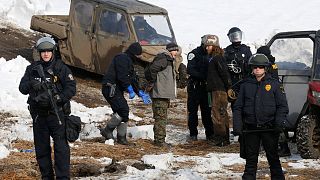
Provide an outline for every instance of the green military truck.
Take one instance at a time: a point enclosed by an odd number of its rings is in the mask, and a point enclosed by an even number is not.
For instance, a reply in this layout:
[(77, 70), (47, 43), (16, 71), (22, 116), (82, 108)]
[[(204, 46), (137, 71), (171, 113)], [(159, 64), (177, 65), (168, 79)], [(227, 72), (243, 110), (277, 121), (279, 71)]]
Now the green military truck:
[[(104, 74), (115, 55), (125, 50), (132, 42), (139, 42), (143, 48), (143, 61), (151, 62), (156, 54), (166, 47), (164, 46), (171, 42), (176, 42), (173, 30), (166, 10), (162, 8), (142, 1), (134, 0), (71, 0), (69, 15), (34, 15), (31, 20), (31, 29), (40, 32), (50, 34), (58, 42), (58, 46), (62, 59), (66, 64), (92, 72), (99, 74)], [(182, 56), (177, 59), (178, 65), (176, 66), (181, 68)], [(185, 69), (184, 65), (181, 69)]]

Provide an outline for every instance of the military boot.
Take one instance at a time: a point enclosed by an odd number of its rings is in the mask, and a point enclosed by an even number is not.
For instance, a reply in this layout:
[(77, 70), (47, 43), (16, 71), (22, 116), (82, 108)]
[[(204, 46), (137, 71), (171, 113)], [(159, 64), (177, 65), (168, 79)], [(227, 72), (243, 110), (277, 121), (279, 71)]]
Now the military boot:
[(288, 146), (288, 143), (286, 142), (279, 142), (279, 148), (278, 153), (279, 157), (282, 157), (291, 156), (291, 154), (290, 150)]
[(122, 118), (116, 113), (114, 113), (111, 118), (107, 124), (107, 126), (102, 130), (101, 130), (100, 134), (108, 140), (109, 139), (114, 139), (113, 135), (113, 131), (121, 122)]
[(119, 144), (128, 145), (128, 142), (126, 138), (127, 130), (127, 124), (126, 122), (122, 122), (118, 125), (117, 130), (117, 141)]

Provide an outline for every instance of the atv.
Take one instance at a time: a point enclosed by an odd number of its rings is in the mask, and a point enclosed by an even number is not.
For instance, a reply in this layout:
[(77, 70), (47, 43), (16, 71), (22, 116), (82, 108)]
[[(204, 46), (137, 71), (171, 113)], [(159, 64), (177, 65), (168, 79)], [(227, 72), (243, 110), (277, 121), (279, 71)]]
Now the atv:
[(298, 151), (302, 158), (311, 159), (320, 158), (320, 76), (320, 31), (295, 31), (293, 32), (282, 32), (273, 36), (267, 44), (270, 48), (273, 55), (276, 59), (276, 63), (278, 68), (279, 77), (283, 84), (287, 99), (289, 108), (289, 112), (286, 124), (289, 131), (293, 131)]

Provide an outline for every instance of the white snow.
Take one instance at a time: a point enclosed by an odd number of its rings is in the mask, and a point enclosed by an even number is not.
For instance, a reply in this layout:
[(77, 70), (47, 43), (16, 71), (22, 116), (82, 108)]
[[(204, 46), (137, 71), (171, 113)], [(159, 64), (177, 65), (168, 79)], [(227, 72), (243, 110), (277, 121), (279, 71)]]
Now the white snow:
[[(267, 42), (270, 37), (277, 32), (282, 31), (309, 30), (318, 30), (320, 22), (319, 15), (320, 0), (305, 1), (301, 0), (244, 0), (240, 1), (234, 0), (204, 0), (200, 1), (188, 0), (181, 1), (163, 0), (145, 0), (149, 2), (163, 7), (168, 10), (171, 23), (174, 29), (178, 44), (182, 46), (184, 54), (200, 44), (200, 37), (205, 34), (215, 34), (219, 36), (221, 46), (225, 48), (229, 43), (226, 34), (231, 27), (236, 26), (243, 30), (245, 34), (243, 42), (250, 45), (253, 53), (258, 46)], [(119, 179), (156, 179), (163, 176), (169, 179), (203, 179), (219, 177), (219, 172), (239, 177), (239, 174), (233, 174), (224, 168), (235, 164), (244, 164), (245, 162), (238, 154), (230, 153), (212, 153), (205, 156), (176, 156), (172, 153), (156, 155), (145, 155), (141, 160), (146, 163), (154, 165), (157, 169), (147, 169), (142, 171), (127, 165), (127, 174)], [(27, 96), (22, 95), (18, 89), (19, 82), (29, 62), (20, 56), (8, 61), (0, 56), (0, 112), (9, 113), (16, 116), (6, 119), (17, 123), (0, 127), (0, 159), (8, 156), (11, 151), (16, 151), (11, 148), (11, 142), (16, 139), (32, 140), (32, 121), (27, 108)], [(30, 25), (31, 16), (37, 14), (68, 14), (70, 1), (66, 0), (0, 0), (0, 26), (6, 26), (9, 22), (28, 30)], [(81, 104), (71, 101), (72, 114), (80, 116), (85, 125), (81, 133), (80, 139), (96, 137), (100, 135), (95, 123), (109, 120), (112, 113), (111, 107), (106, 106), (95, 108), (88, 108)], [(320, 160), (304, 160), (296, 155), (291, 158), (282, 158), (281, 161), (290, 161), (288, 165), (293, 168), (319, 168)], [(129, 136), (133, 138), (153, 139), (153, 125), (132, 127), (128, 129)], [(287, 49), (292, 51), (298, 49), (304, 49), (309, 45), (293, 43)], [(176, 170), (170, 169), (182, 162), (192, 162), (191, 166)], [(130, 119), (138, 121), (142, 119), (130, 113)], [(101, 162), (108, 164), (112, 162), (106, 156)], [(176, 139), (170, 138), (170, 143)], [(262, 162), (266, 159), (259, 157)]]

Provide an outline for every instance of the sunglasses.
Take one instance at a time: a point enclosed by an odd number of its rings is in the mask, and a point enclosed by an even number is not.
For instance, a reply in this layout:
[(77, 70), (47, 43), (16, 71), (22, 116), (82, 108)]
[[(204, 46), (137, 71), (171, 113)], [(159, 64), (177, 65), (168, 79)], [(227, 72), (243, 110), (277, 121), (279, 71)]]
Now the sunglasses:
[(253, 66), (253, 69), (258, 69), (256, 68), (263, 69), (265, 68), (265, 66)]

